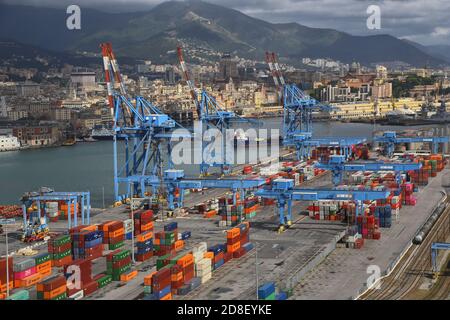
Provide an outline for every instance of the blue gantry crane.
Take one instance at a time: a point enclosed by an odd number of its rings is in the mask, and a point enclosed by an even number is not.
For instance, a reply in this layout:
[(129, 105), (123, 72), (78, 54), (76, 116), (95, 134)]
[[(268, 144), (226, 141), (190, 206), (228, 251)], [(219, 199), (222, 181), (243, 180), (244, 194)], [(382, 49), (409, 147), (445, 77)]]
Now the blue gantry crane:
[[(233, 161), (230, 149), (234, 147), (234, 134), (229, 136), (230, 130), (234, 123), (251, 123), (257, 125), (261, 124), (259, 122), (251, 119), (247, 119), (239, 116), (233, 112), (224, 110), (217, 102), (215, 98), (208, 94), (206, 90), (202, 88), (200, 98), (195, 88), (194, 82), (190, 78), (183, 55), (182, 47), (180, 45), (177, 49), (178, 57), (184, 78), (190, 89), (191, 97), (195, 105), (198, 117), (202, 126), (198, 139), (200, 139), (202, 158), (200, 166), (200, 172), (201, 176), (207, 176), (209, 167), (219, 167), (223, 176), (231, 173), (231, 165)], [(212, 132), (214, 136), (204, 136), (203, 131), (207, 135)], [(213, 142), (220, 141), (220, 147), (216, 148), (219, 145)], [(212, 141), (209, 144), (207, 140)]]
[[(80, 209), (81, 217), (81, 224), (90, 224), (90, 192), (57, 192), (46, 188), (38, 192), (30, 192), (25, 194), (22, 198), (23, 224), (23, 239), (26, 241), (33, 241), (32, 238), (38, 238), (48, 230), (48, 224), (45, 209), (41, 206), (47, 202), (58, 202), (63, 201), (67, 204), (68, 210), (68, 228), (78, 225), (78, 212), (71, 212), (71, 208)], [(73, 224), (72, 221), (72, 213), (73, 215)]]
[[(294, 84), (286, 84), (285, 80), (283, 76), (275, 53), (266, 52), (266, 61), (272, 74), (273, 79), (278, 93), (282, 96), (283, 110), (282, 137), (283, 145), (287, 147), (293, 147), (296, 149), (297, 159), (302, 160), (306, 159), (310, 157), (312, 148), (317, 146), (342, 147), (342, 150), (347, 156), (352, 145), (365, 142), (366, 138), (323, 138), (317, 139), (313, 138), (313, 125), (312, 116), (314, 111), (329, 112), (337, 108), (328, 105), (324, 105), (304, 92)], [(338, 142), (337, 146), (334, 142)]]
[(367, 171), (393, 171), (396, 173), (396, 177), (397, 183), (401, 182), (400, 174), (407, 171), (414, 170), (418, 170), (422, 167), (422, 163), (402, 162), (398, 163), (390, 162), (357, 162), (351, 163), (345, 162), (345, 157), (341, 155), (334, 155), (330, 156), (329, 163), (318, 163), (314, 166), (321, 169), (330, 170), (332, 174), (332, 181), (334, 185), (339, 185), (342, 181), (344, 172)]
[[(292, 224), (292, 201), (309, 201), (328, 200), (351, 201), (355, 201), (357, 205), (356, 210), (357, 215), (362, 214), (363, 210), (363, 201), (370, 200), (384, 199), (388, 197), (390, 192), (386, 190), (379, 191), (363, 190), (320, 189), (304, 189), (294, 188), (294, 180), (290, 179), (275, 179), (272, 183), (271, 187), (260, 189), (254, 194), (263, 198), (276, 199), (279, 212), (279, 233)], [(287, 208), (287, 213), (285, 214), (286, 206)]]
[(450, 243), (445, 243), (434, 242), (431, 246), (431, 252), (432, 268), (433, 276), (436, 277), (439, 271), (438, 268), (437, 263), (437, 259), (438, 251), (441, 250), (450, 250)]
[(383, 135), (374, 137), (374, 141), (379, 143), (384, 146), (384, 152), (387, 156), (392, 157), (394, 153), (396, 144), (405, 143), (412, 143), (416, 142), (431, 143), (431, 151), (434, 153), (438, 153), (439, 149), (439, 144), (445, 143), (449, 143), (449, 137), (443, 136), (419, 137), (398, 137), (396, 131), (387, 131), (383, 133)]
[[(113, 160), (114, 172), (114, 193), (116, 202), (123, 201), (131, 195), (131, 187), (139, 194), (144, 194), (145, 189), (134, 177), (138, 176), (162, 179), (163, 171), (173, 167), (171, 160), (172, 138), (191, 137), (191, 133), (140, 95), (132, 99), (128, 96), (124, 86), (117, 62), (110, 43), (105, 43), (101, 45), (103, 57), (106, 83), (108, 91), (108, 100), (114, 124)], [(120, 88), (118, 93), (114, 88), (115, 83)], [(119, 141), (123, 141), (123, 149)]]
[[(195, 134), (186, 129), (144, 98), (139, 96), (132, 99), (127, 96), (125, 86), (119, 82), (119, 92), (115, 92), (113, 80), (122, 81), (118, 66), (110, 44), (106, 43), (101, 46), (104, 60), (105, 78), (108, 90), (108, 98), (112, 112), (114, 124), (114, 188), (115, 198), (118, 202), (128, 199), (133, 192), (143, 198), (149, 190), (153, 199), (161, 200), (161, 196), (166, 198), (169, 210), (173, 210), (183, 205), (185, 189), (217, 188), (230, 189), (233, 193), (236, 201), (236, 193), (259, 187), (266, 182), (262, 179), (187, 179), (183, 170), (175, 169), (171, 159), (172, 143), (182, 138), (192, 138)], [(222, 130), (231, 123), (225, 119), (236, 120), (234, 113), (229, 113), (216, 109), (209, 119)], [(207, 113), (207, 109), (216, 102), (204, 92), (198, 109), (200, 113)], [(179, 198), (174, 196), (179, 189)], [(124, 154), (120, 152), (123, 146)]]

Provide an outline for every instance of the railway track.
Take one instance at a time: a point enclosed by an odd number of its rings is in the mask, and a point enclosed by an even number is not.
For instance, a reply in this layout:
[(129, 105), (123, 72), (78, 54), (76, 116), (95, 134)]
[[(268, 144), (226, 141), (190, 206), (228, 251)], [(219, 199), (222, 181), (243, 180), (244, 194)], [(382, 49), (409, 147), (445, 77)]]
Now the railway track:
[[(420, 245), (412, 245), (408, 250), (394, 269), (391, 274), (382, 279), (378, 289), (374, 288), (370, 289), (359, 298), (363, 300), (395, 300), (404, 299), (411, 296), (412, 293), (418, 289), (424, 277), (428, 276), (431, 270), (431, 243), (439, 240), (438, 237), (446, 234), (450, 221), (450, 200), (447, 198), (445, 212), (443, 212), (430, 231), (430, 232)], [(433, 288), (428, 294), (427, 299), (442, 298), (448, 292), (450, 284), (446, 281), (441, 281), (442, 283), (437, 288)]]

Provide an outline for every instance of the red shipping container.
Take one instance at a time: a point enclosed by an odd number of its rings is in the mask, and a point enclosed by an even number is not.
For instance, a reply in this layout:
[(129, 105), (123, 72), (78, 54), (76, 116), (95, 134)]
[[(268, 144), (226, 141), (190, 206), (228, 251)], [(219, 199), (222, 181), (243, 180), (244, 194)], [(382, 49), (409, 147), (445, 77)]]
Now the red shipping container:
[(153, 258), (153, 252), (151, 251), (143, 254), (136, 254), (136, 260), (140, 262), (146, 261), (147, 260), (151, 258), (152, 256)]
[(233, 258), (239, 258), (243, 256), (246, 252), (244, 248), (240, 247), (240, 248), (233, 252)]
[(44, 292), (42, 291), (48, 292), (52, 291), (57, 288), (62, 287), (60, 286), (66, 285), (66, 280), (64, 276), (56, 276), (51, 278), (50, 278), (42, 282), (37, 284), (37, 291)]
[(88, 296), (98, 290), (98, 282), (96, 281), (92, 281), (84, 286), (83, 291), (84, 289), (84, 296)]

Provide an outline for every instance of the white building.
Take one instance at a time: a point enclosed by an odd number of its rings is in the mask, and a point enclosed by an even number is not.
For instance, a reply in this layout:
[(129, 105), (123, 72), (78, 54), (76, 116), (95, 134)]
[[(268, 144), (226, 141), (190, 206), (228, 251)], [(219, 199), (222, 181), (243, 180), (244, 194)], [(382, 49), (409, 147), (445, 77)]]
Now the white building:
[(18, 150), (20, 147), (20, 143), (17, 137), (11, 136), (12, 135), (8, 135), (4, 136), (0, 136), (0, 151), (7, 151)]
[(96, 86), (96, 80), (95, 76), (96, 76), (95, 72), (91, 72), (86, 70), (85, 71), (79, 70), (75, 70), (77, 71), (72, 72), (70, 77), (72, 84), (77, 85), (81, 87), (87, 88), (91, 88)]

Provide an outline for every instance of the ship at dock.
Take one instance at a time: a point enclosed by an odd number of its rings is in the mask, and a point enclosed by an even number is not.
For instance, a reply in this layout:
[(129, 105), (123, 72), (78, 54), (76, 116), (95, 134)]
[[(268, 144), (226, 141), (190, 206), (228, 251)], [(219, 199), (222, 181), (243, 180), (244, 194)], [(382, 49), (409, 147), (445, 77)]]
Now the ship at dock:
[(114, 131), (112, 128), (102, 127), (104, 126), (100, 127), (95, 127), (91, 132), (91, 137), (89, 138), (96, 140), (113, 140), (114, 136)]

